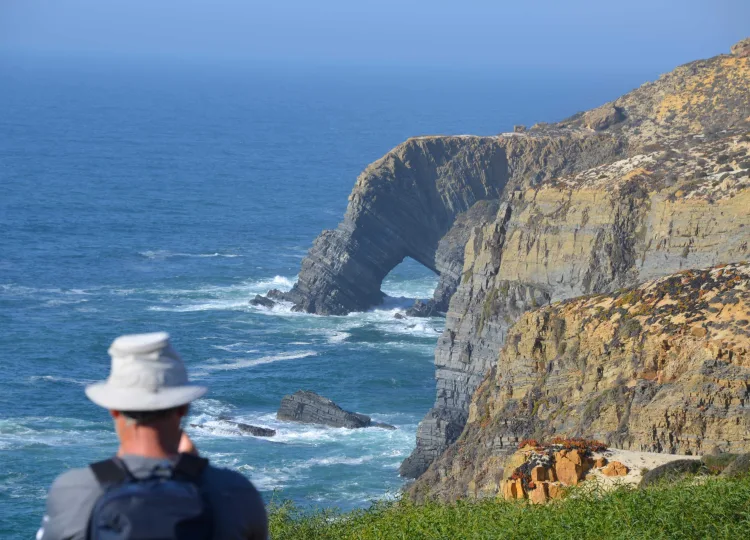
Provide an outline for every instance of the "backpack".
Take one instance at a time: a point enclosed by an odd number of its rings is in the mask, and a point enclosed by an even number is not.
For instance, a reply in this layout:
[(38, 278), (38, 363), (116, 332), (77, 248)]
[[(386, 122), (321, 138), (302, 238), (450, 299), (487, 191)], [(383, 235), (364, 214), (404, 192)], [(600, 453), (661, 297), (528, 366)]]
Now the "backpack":
[(213, 517), (210, 506), (201, 490), (201, 475), (209, 460), (182, 453), (173, 468), (155, 469), (148, 478), (137, 478), (130, 473), (121, 459), (115, 458), (89, 465), (105, 493), (96, 501), (91, 514), (88, 531), (88, 540), (211, 540), (213, 530)]

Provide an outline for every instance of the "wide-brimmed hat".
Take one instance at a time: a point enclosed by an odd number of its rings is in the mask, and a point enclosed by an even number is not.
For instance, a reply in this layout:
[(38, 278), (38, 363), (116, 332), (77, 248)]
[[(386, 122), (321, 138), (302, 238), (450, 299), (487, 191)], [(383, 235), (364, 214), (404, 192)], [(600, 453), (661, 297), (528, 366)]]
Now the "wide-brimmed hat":
[(108, 351), (111, 357), (111, 370), (108, 380), (89, 385), (85, 391), (88, 398), (96, 404), (109, 410), (128, 411), (154, 411), (167, 409), (187, 404), (205, 394), (208, 388), (190, 384), (184, 362), (169, 343), (169, 335), (165, 331), (155, 333), (124, 335), (114, 340)]

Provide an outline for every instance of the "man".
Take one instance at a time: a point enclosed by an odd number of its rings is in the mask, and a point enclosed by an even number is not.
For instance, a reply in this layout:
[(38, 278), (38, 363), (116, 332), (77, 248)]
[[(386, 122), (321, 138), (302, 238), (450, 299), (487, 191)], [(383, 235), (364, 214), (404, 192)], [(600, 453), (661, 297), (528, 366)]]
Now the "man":
[[(181, 430), (181, 420), (187, 415), (189, 403), (205, 394), (206, 388), (189, 383), (185, 365), (169, 343), (168, 333), (160, 332), (120, 336), (110, 346), (111, 370), (108, 380), (87, 386), (86, 391), (89, 400), (110, 411), (120, 443), (116, 458), (84, 468), (68, 471), (55, 480), (48, 494), (46, 514), (37, 536), (37, 540), (82, 540), (90, 537), (125, 538), (164, 538), (162, 530), (170, 530), (166, 537), (206, 537), (216, 540), (264, 540), (268, 537), (267, 518), (261, 497), (249, 480), (237, 472), (213, 467), (198, 457), (192, 442)], [(116, 534), (97, 530), (114, 524), (119, 528)], [(190, 520), (180, 520), (180, 514), (195, 513)], [(128, 489), (128, 502), (123, 504), (123, 486)]]

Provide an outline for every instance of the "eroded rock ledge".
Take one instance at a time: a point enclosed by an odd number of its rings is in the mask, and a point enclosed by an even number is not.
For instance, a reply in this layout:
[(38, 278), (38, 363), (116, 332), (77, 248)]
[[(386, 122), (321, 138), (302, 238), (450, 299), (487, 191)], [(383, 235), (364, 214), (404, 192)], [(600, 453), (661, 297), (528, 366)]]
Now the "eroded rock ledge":
[(742, 263), (682, 272), (609, 295), (593, 295), (566, 301), (525, 313), (510, 330), (505, 346), (473, 398), (469, 408), (468, 423), (458, 439), (417, 481), (410, 493), (419, 497), (432, 496), (448, 500), (469, 496), (498, 495), (507, 459), (524, 439), (550, 439), (554, 437), (592, 437), (619, 449), (699, 455), (717, 447), (723, 451), (738, 453), (750, 451), (750, 317), (750, 264)]

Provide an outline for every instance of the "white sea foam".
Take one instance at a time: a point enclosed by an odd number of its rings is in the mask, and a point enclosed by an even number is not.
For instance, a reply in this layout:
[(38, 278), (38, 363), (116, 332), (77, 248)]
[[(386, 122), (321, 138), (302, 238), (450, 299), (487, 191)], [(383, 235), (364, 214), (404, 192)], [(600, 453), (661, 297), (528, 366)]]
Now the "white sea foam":
[(194, 312), (219, 310), (232, 311), (250, 311), (258, 309), (248, 303), (254, 294), (265, 294), (272, 288), (287, 290), (293, 287), (295, 280), (282, 276), (276, 276), (272, 278), (253, 281), (246, 281), (230, 285), (219, 286), (213, 285), (207, 285), (192, 289), (155, 289), (146, 292), (161, 298), (163, 304), (147, 308), (152, 311), (177, 312)]
[(211, 398), (201, 398), (191, 403), (191, 410), (193, 413), (204, 414), (213, 418), (218, 418), (218, 417), (229, 413), (235, 409), (233, 405)]
[(317, 355), (316, 351), (297, 351), (295, 352), (265, 356), (257, 358), (247, 358), (237, 359), (231, 362), (221, 363), (207, 363), (202, 365), (200, 369), (207, 371), (230, 370), (242, 369), (277, 362), (304, 358)]
[(49, 375), (42, 375), (38, 376), (31, 376), (28, 380), (33, 383), (46, 382), (61, 383), (72, 384), (82, 386), (90, 384), (96, 381), (93, 380), (83, 379), (77, 379), (66, 377), (55, 376)]
[(100, 442), (111, 441), (114, 437), (110, 424), (100, 424), (73, 418), (45, 417), (19, 417), (0, 420), (0, 449), (13, 449), (26, 448), (32, 446), (47, 446), (52, 447), (71, 446), (83, 444), (88, 447), (92, 446)]
[(235, 353), (239, 352), (246, 353), (258, 352), (255, 350), (246, 349), (248, 343), (244, 342), (237, 342), (227, 345), (212, 345), (212, 348), (229, 352)]
[(342, 343), (348, 339), (352, 335), (350, 333), (341, 331), (329, 331), (328, 334), (328, 342), (332, 344)]
[(413, 299), (424, 299), (431, 298), (437, 285), (438, 281), (437, 276), (431, 276), (422, 278), (403, 280), (395, 280), (386, 278), (382, 284), (381, 288), (383, 292), (392, 297)]

